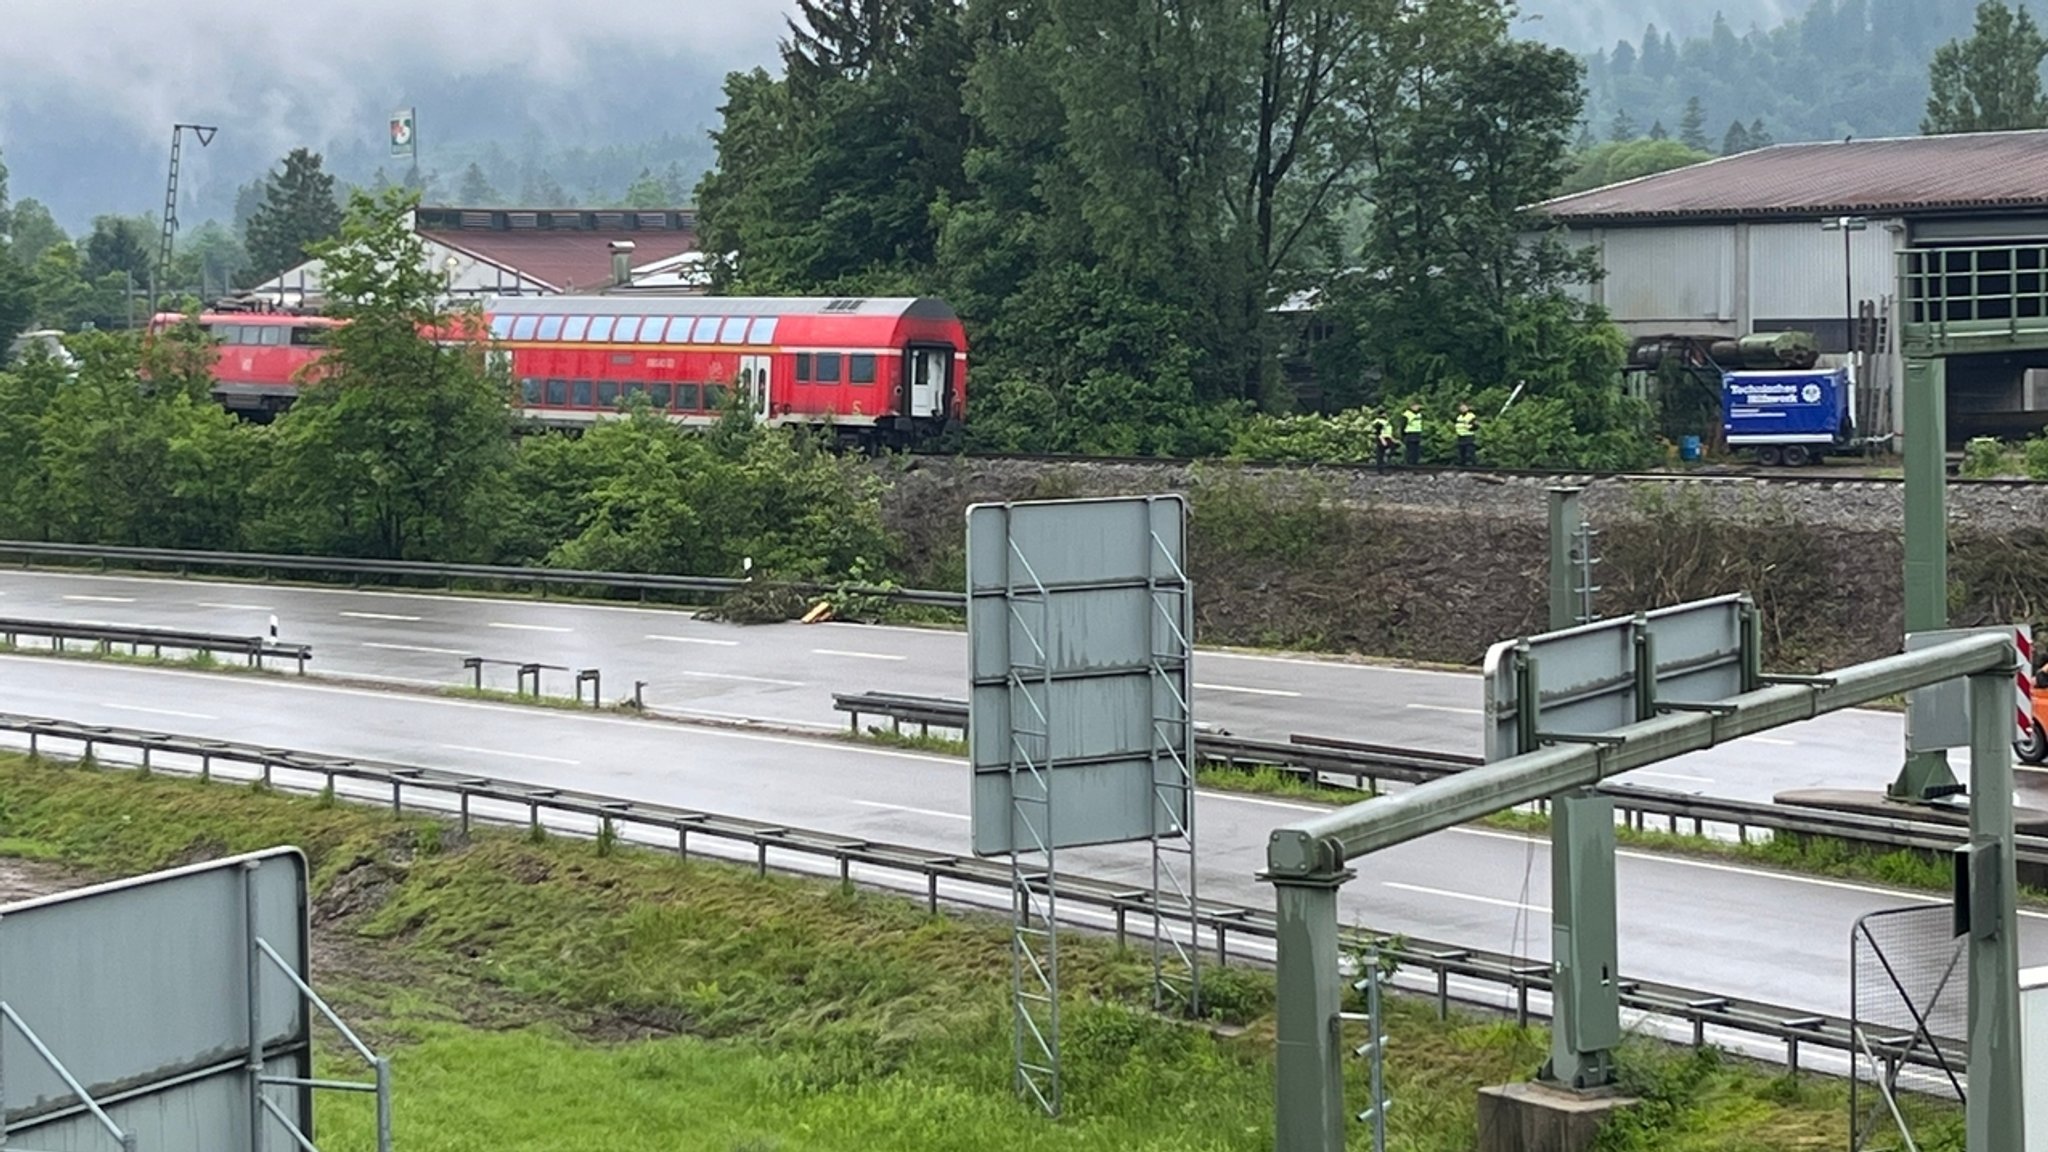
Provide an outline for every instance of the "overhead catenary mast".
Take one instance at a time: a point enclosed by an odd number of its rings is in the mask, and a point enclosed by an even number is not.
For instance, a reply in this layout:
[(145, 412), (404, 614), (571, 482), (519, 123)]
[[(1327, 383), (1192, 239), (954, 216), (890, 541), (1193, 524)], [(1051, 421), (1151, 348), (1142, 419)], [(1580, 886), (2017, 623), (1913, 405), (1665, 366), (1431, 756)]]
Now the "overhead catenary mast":
[(162, 216), (159, 251), (154, 273), (151, 278), (149, 292), (149, 312), (152, 320), (156, 313), (163, 286), (169, 277), (175, 237), (178, 226), (178, 195), (182, 137), (183, 131), (192, 130), (202, 148), (209, 145), (218, 127), (179, 123), (174, 125), (164, 210)]

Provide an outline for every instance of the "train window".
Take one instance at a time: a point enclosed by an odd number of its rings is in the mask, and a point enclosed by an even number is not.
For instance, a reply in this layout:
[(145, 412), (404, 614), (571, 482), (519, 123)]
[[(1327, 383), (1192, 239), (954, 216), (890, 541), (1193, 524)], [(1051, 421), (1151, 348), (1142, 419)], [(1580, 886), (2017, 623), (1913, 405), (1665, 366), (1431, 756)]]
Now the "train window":
[(703, 409), (710, 411), (717, 411), (723, 408), (729, 391), (727, 386), (716, 384), (706, 384), (703, 388)]
[(662, 317), (648, 317), (644, 321), (639, 337), (639, 343), (658, 343), (662, 342), (667, 325)]
[(841, 355), (837, 353), (818, 353), (815, 358), (815, 382), (822, 384), (837, 384), (840, 380), (840, 367)]
[(522, 341), (532, 339), (538, 324), (539, 316), (521, 316), (516, 318), (512, 330), (511, 339)]
[(593, 402), (593, 382), (588, 380), (578, 380), (573, 383), (573, 405), (577, 407), (590, 407)]
[(749, 344), (762, 345), (773, 344), (776, 324), (775, 317), (761, 317), (751, 320), (747, 340)]
[(541, 318), (536, 331), (536, 339), (544, 341), (552, 341), (560, 338), (564, 318), (556, 316), (550, 316)]
[(289, 331), (291, 344), (297, 346), (309, 346), (316, 345), (322, 342), (322, 333), (320, 329), (308, 326), (294, 326)]
[(726, 318), (722, 323), (719, 340), (723, 344), (740, 344), (745, 342), (748, 325), (748, 319), (744, 317)]
[(564, 341), (579, 342), (586, 339), (590, 323), (590, 317), (567, 317), (561, 337)]
[(512, 330), (515, 318), (508, 315), (500, 315), (492, 318), (490, 328), (491, 336), (497, 339), (505, 339), (509, 337)]
[(673, 408), (678, 411), (693, 411), (699, 409), (699, 385), (694, 383), (680, 383), (675, 386), (675, 392), (673, 402)]
[(663, 342), (673, 344), (685, 344), (689, 343), (689, 337), (692, 320), (687, 317), (670, 318), (666, 323), (666, 335)]
[(624, 385), (624, 396), (629, 400), (635, 397), (641, 397), (645, 395), (648, 387), (645, 382), (630, 382)]
[(692, 342), (699, 344), (709, 344), (717, 342), (717, 336), (720, 320), (715, 317), (701, 317), (696, 319), (692, 336)]
[(530, 404), (537, 404), (542, 401), (543, 391), (543, 386), (541, 381), (527, 377), (521, 381), (522, 396), (525, 403)]
[(851, 384), (862, 385), (874, 383), (876, 374), (876, 356), (872, 354), (856, 354), (849, 357), (848, 370), (848, 379)]
[(593, 317), (590, 322), (588, 341), (601, 343), (610, 341), (612, 337), (615, 321), (613, 317)]
[(809, 383), (812, 379), (812, 365), (813, 359), (811, 353), (797, 353), (795, 357), (795, 380), (799, 383)]
[(654, 383), (647, 386), (652, 406), (657, 410), (664, 410), (668, 408), (671, 402), (673, 387), (666, 383)]
[(546, 382), (546, 403), (553, 406), (565, 406), (568, 401), (568, 381), (560, 379), (551, 379)]
[(261, 327), (261, 343), (265, 346), (284, 346), (288, 332), (286, 328), (279, 326), (272, 325)]
[(620, 384), (615, 381), (598, 381), (597, 386), (597, 402), (600, 407), (609, 407), (617, 404), (620, 394)]

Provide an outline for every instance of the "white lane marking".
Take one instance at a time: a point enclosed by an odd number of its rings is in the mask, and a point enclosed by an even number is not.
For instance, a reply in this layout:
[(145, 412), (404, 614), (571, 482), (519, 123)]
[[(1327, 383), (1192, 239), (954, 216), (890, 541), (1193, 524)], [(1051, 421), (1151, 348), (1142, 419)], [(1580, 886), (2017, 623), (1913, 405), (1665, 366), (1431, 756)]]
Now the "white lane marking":
[(66, 594), (62, 598), (67, 601), (84, 602), (123, 603), (135, 603), (135, 597), (126, 597), (74, 594)]
[(492, 628), (555, 633), (569, 633), (574, 630), (569, 627), (518, 623), (490, 622), (487, 626)]
[(1745, 739), (1761, 744), (1788, 747), (1797, 746), (1798, 742), (1791, 740), (1761, 736), (1750, 736)]
[(273, 607), (248, 604), (213, 602), (196, 602), (197, 606), (220, 610), (262, 612), (275, 612)]
[(524, 753), (453, 744), (441, 744), (442, 748), (482, 755), (495, 756), (567, 766), (578, 766), (581, 762), (577, 760), (560, 758)]
[(1398, 882), (1382, 881), (1383, 887), (1419, 894), (1471, 902), (1549, 915), (1550, 909), (1544, 906)]
[(1704, 784), (1710, 784), (1714, 783), (1713, 779), (1694, 775), (1661, 772), (1645, 769), (1638, 769), (1626, 774), (1631, 775), (1662, 778)]
[(114, 710), (156, 715), (203, 720), (218, 720), (217, 716), (195, 712), (113, 703), (102, 703), (102, 707)]
[(417, 622), (421, 620), (421, 616), (411, 615), (350, 611), (343, 611), (338, 614), (344, 617), (360, 619), (411, 622)]
[(1302, 695), (1300, 692), (1218, 684), (1197, 683), (1193, 686), (1198, 690), (1290, 698), (1298, 698)]
[(947, 819), (965, 821), (971, 818), (966, 815), (908, 806), (860, 800), (854, 800), (855, 805), (879, 809), (917, 814)]
[(1204, 789), (1197, 794), (1204, 799), (1219, 800), (1300, 812), (1323, 814), (1336, 810), (1331, 807), (1289, 802), (1243, 795), (1237, 793), (1216, 791)]
[(1449, 706), (1421, 703), (1409, 703), (1404, 706), (1410, 709), (1470, 715), (1483, 715), (1483, 709), (1458, 706)]
[(744, 675), (682, 670), (676, 670), (672, 674), (690, 677), (768, 684), (781, 686), (794, 687), (804, 686), (804, 682)]
[(361, 647), (386, 650), (445, 655), (467, 655), (468, 653), (462, 650), (440, 647), (394, 643), (370, 642), (362, 642)]
[(1284, 664), (1324, 669), (1441, 677), (1475, 680), (1481, 675), (1477, 670), (1469, 672), (1350, 662), (1334, 658), (1319, 659), (1306, 657), (1269, 655), (1197, 648), (1197, 656), (1201, 658), (1228, 659)]
[[(1924, 902), (1933, 898), (1929, 893), (1887, 888), (1789, 872), (1721, 863), (1690, 856), (1630, 850), (1617, 850), (1616, 857), (1644, 861), (1653, 864), (1744, 876), (1767, 881), (1778, 881), (1888, 898)], [(1452, 834), (1498, 839), (1526, 843), (1534, 839), (1541, 850), (1548, 851), (1548, 835), (1537, 837), (1512, 832), (1464, 826), (1446, 830)], [(2018, 914), (2025, 918), (2048, 920), (2048, 913), (2021, 909)]]
[(844, 650), (814, 648), (813, 654), (837, 657), (886, 661), (905, 661), (909, 657), (901, 655), (856, 652)]
[(739, 642), (735, 640), (717, 639), (658, 634), (647, 634), (644, 638), (648, 640), (665, 642), (695, 644), (730, 647), (737, 646)]

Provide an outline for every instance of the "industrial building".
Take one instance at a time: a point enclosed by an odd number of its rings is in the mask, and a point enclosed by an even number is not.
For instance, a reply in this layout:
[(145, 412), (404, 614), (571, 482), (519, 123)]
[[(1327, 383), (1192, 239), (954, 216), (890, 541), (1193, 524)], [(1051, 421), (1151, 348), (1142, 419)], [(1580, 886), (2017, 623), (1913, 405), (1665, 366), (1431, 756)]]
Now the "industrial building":
[[(586, 294), (614, 289), (623, 282), (658, 285), (674, 293), (695, 287), (688, 274), (702, 263), (691, 258), (697, 248), (696, 215), (693, 209), (532, 209), (420, 207), (412, 215), (412, 226), (423, 242), (426, 266), (445, 278), (451, 298), (478, 299), (499, 296)], [(318, 307), (323, 264), (315, 258), (283, 272), (244, 294), (248, 302), (289, 309)]]
[[(1755, 332), (1812, 332), (1827, 363), (1851, 362), (1865, 398), (1858, 423), (1876, 436), (1897, 431), (1903, 376), (1895, 327), (1900, 254), (1911, 249), (1954, 249), (2048, 241), (2048, 131), (2016, 132), (1779, 145), (1547, 201), (1536, 209), (1598, 255), (1604, 278), (1583, 290), (1633, 338), (1743, 335)], [(1949, 429), (1952, 442), (1977, 434), (2027, 435), (2048, 423), (2048, 354), (1953, 357), (1949, 369)]]

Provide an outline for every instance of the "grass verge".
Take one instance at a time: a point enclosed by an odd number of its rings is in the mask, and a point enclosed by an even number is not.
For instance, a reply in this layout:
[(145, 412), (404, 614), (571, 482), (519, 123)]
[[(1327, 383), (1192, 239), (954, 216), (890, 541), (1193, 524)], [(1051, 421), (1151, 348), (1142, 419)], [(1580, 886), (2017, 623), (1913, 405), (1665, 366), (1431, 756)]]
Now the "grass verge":
[[(441, 823), (318, 798), (0, 756), (0, 853), (59, 862), (84, 876), (126, 874), (284, 842), (301, 846), (313, 864), (316, 975), (355, 1024), (394, 1058), (398, 1142), (441, 1152), (508, 1149), (755, 1152), (790, 1150), (1261, 1150), (1271, 1147), (1271, 978), (1246, 966), (1212, 972), (1213, 1028), (1169, 1021), (1147, 1012), (1144, 960), (1092, 937), (1062, 941), (1067, 1119), (1048, 1123), (1009, 1092), (1007, 923), (985, 916), (927, 916), (915, 901), (642, 850), (486, 830), (465, 841)], [(1606, 1139), (1607, 1150), (1807, 1149), (1841, 1143), (1846, 1119), (1845, 1086), (1819, 1077), (1777, 1078), (1723, 1057), (1632, 1040), (1622, 1053), (1628, 1084), (1646, 1103)], [(1459, 1015), (1439, 1024), (1427, 1002), (1396, 999), (1391, 1008), (1391, 1134), (1399, 1147), (1446, 1151), (1474, 1145), (1474, 1089), (1531, 1074), (1542, 1059), (1544, 1035), (1490, 1017)], [(373, 1143), (367, 1102), (339, 1096), (320, 1102), (321, 1146), (347, 1152)], [(1915, 1101), (1925, 1147), (1961, 1147), (1956, 1110)], [(338, 1056), (322, 1072), (348, 1073)]]

